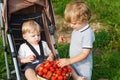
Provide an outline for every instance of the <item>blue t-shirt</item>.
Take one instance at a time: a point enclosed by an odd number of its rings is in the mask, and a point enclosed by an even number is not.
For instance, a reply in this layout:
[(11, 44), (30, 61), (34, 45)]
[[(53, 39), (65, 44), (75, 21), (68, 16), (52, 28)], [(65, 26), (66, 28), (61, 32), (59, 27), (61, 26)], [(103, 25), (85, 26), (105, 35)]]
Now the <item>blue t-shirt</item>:
[(94, 34), (94, 33), (91, 28), (91, 27), (88, 26), (90, 25), (86, 25), (86, 26), (79, 30), (73, 30), (71, 40), (70, 49), (69, 53), (70, 52), (69, 56), (72, 57), (77, 56), (75, 55), (81, 54), (82, 49), (85, 48), (90, 48), (91, 50), (87, 58), (79, 62), (72, 64), (71, 65), (78, 75), (85, 76), (86, 78), (86, 80), (91, 80), (92, 72), (92, 53), (93, 43), (95, 39)]
[(94, 33), (89, 25), (86, 25), (86, 26), (79, 30), (73, 30), (71, 38), (70, 51), (70, 55), (68, 56), (73, 57), (79, 54), (80, 54), (83, 48), (91, 48), (91, 49), (90, 53), (86, 59), (80, 62), (80, 64), (85, 64), (85, 63), (92, 67), (92, 53), (93, 43), (95, 39), (94, 34)]

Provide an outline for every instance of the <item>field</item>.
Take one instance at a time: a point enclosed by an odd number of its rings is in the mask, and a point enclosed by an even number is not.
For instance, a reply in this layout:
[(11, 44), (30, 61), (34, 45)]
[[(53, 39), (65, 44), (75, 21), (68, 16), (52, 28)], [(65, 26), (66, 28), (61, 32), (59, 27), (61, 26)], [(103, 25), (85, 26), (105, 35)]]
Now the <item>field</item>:
[[(81, 1), (85, 1), (89, 6), (92, 12), (92, 17), (90, 21), (90, 24), (93, 29), (94, 30), (96, 39), (94, 43), (93, 54), (93, 71), (92, 80), (120, 80), (120, 26), (120, 8), (120, 0), (83, 0)], [(63, 15), (66, 4), (73, 0), (52, 0), (53, 7), (54, 9), (56, 24), (56, 30), (55, 34), (56, 42), (59, 35), (66, 34), (65, 36), (68, 37), (70, 36), (71, 30), (65, 21), (64, 22)], [(4, 56), (2, 48), (2, 39), (0, 36), (0, 65), (1, 63), (0, 70), (0, 78), (5, 78), (6, 76), (5, 67)], [(68, 57), (69, 51), (69, 44), (59, 44), (57, 43), (59, 53), (61, 58), (66, 57)], [(12, 64), (11, 57), (8, 53), (9, 60), (9, 64)], [(9, 67), (12, 68), (12, 66)]]

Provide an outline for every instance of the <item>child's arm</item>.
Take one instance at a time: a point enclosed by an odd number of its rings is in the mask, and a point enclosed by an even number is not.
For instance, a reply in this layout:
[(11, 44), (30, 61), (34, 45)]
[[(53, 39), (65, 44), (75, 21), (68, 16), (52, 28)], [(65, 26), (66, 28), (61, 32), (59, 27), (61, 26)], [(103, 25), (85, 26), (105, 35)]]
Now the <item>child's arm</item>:
[(53, 61), (54, 60), (54, 56), (52, 52), (51, 55), (50, 53), (47, 59), (48, 60)]
[[(59, 60), (59, 64), (57, 65), (61, 66), (64, 66), (69, 65), (74, 63), (79, 62), (85, 59), (86, 59), (90, 52), (90, 49), (82, 49), (82, 52), (79, 54), (71, 58), (64, 58)], [(74, 53), (73, 52), (73, 54), (74, 54)]]
[(70, 64), (71, 64), (82, 61), (83, 60), (87, 58), (90, 53), (90, 49), (82, 49), (82, 52), (74, 57), (73, 56), (70, 60)]
[(34, 62), (36, 59), (37, 58), (33, 55), (31, 55), (26, 58), (18, 58), (20, 62), (20, 63), (24, 64), (30, 62)]

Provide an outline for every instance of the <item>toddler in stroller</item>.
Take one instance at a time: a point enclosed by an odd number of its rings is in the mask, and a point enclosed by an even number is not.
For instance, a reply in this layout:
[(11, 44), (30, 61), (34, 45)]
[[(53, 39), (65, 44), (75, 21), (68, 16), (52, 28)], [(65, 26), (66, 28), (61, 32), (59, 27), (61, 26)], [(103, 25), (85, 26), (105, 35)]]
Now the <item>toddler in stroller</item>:
[[(2, 10), (2, 16), (1, 20), (3, 24), (1, 27), (2, 27), (2, 31), (3, 45), (5, 48), (4, 50), (5, 58), (6, 67), (7, 79), (11, 79), (11, 69), (10, 71), (9, 66), (7, 58), (7, 53), (10, 53), (12, 58), (13, 64), (15, 70), (16, 78), (17, 78), (16, 80), (21, 80), (21, 73), (18, 62), (17, 53), (20, 46), (20, 44), (24, 43), (23, 38), (22, 40), (21, 29), (21, 24), (25, 21), (30, 20), (34, 20), (42, 27), (41, 36), (42, 40), (45, 40), (47, 43), (52, 53), (56, 56), (56, 53), (58, 53), (57, 48), (55, 44), (54, 36), (54, 32), (55, 24), (53, 11), (52, 6), (50, 0), (39, 0), (40, 1), (38, 2), (32, 2), (34, 1), (38, 1), (38, 0), (4, 0), (1, 5), (2, 6), (0, 10), (0, 13)], [(9, 50), (7, 49), (6, 48), (6, 44), (8, 44)], [(13, 79), (14, 80), (15, 80), (15, 78)], [(23, 2), (24, 1), (26, 2)]]
[[(18, 56), (20, 63), (22, 63), (23, 68), (22, 66), (24, 73), (25, 71), (25, 76), (27, 79), (28, 80), (37, 80), (37, 77), (35, 71), (35, 67), (41, 62), (44, 61), (44, 56), (48, 56), (47, 60), (52, 60), (54, 59), (54, 55), (53, 54), (49, 48), (46, 42), (45, 41), (41, 41), (40, 31), (41, 31), (40, 27), (38, 23), (32, 20), (31, 20), (24, 22), (22, 26), (22, 34), (25, 41), (25, 43), (21, 44), (21, 45), (18, 52)], [(39, 55), (34, 55), (36, 54), (32, 52), (29, 46), (29, 45), (33, 46), (34, 50), (36, 50), (37, 53), (35, 53)], [(42, 44), (42, 46), (39, 45), (39, 42), (43, 43)], [(43, 51), (40, 50), (40, 48), (41, 46)], [(41, 57), (39, 56), (40, 54), (41, 56)], [(40, 59), (40, 62), (39, 61)]]

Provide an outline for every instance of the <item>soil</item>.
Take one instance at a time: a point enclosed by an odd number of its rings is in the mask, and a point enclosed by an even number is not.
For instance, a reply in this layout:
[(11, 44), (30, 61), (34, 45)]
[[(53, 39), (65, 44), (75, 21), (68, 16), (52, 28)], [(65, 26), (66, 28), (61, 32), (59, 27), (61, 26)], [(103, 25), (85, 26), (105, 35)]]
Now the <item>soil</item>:
[[(57, 38), (61, 35), (64, 35), (66, 37), (70, 37), (72, 30), (73, 29), (69, 26), (70, 25), (66, 23), (63, 17), (62, 17), (58, 15), (56, 15), (55, 18), (56, 27), (55, 34), (55, 38)], [(97, 32), (102, 29), (105, 28), (107, 29), (105, 24), (104, 26), (102, 23), (96, 22), (98, 23), (90, 23), (90, 25), (95, 33), (96, 32)]]

